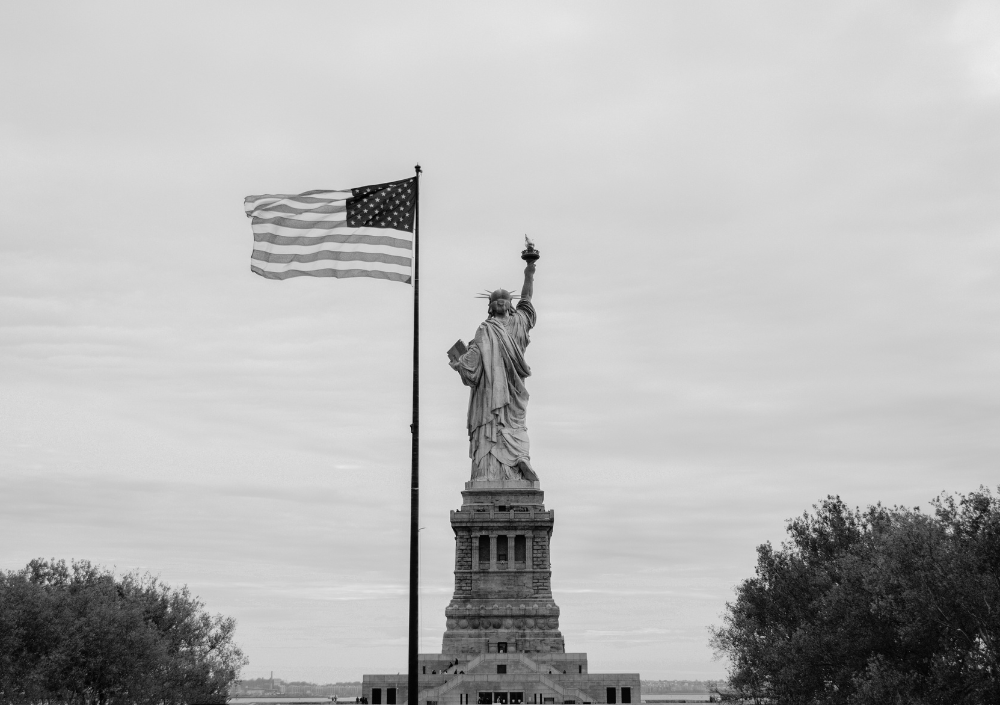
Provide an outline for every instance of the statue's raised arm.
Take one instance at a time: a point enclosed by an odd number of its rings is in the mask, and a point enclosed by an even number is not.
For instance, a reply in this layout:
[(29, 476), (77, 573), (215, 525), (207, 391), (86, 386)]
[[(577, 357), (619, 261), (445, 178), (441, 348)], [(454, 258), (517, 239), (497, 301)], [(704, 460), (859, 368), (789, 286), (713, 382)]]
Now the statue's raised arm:
[(527, 263), (519, 302), (515, 308), (509, 291), (498, 289), (489, 294), (488, 318), (479, 327), (474, 338), (467, 347), (460, 341), (448, 352), (450, 366), (458, 372), (464, 384), (470, 387), (467, 427), (469, 434), (473, 481), (538, 480), (530, 464), (528, 435), (526, 429), (526, 407), (529, 396), (525, 386), (530, 369), (523, 355), (530, 341), (529, 332), (535, 325), (536, 315), (532, 302), (534, 273), (539, 255), (532, 242), (526, 237), (526, 247), (521, 256)]

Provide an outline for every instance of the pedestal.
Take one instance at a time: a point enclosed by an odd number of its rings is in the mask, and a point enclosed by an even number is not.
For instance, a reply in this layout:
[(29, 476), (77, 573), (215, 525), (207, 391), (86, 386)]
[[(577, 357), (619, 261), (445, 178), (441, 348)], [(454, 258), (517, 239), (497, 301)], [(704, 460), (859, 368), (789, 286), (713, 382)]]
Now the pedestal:
[(549, 544), (554, 523), (554, 512), (545, 510), (539, 482), (519, 481), (486, 482), (476, 481), (465, 483), (462, 508), (450, 514), (455, 537), (455, 593), (446, 611), (447, 623), (441, 654), (419, 654), (419, 693), (410, 699), (406, 673), (363, 675), (362, 694), (371, 705), (465, 705), (476, 704), (507, 705), (586, 704), (601, 703), (629, 705), (642, 703), (639, 673), (590, 674), (586, 653), (567, 653), (559, 626), (559, 609), (552, 598)]
[(461, 510), (451, 512), (451, 524), (456, 538), (455, 593), (446, 611), (446, 629), (443, 639), (443, 654), (450, 655), (508, 652), (513, 653), (565, 653), (565, 644), (559, 628), (559, 609), (552, 597), (549, 545), (554, 523), (554, 512), (545, 510), (539, 482), (523, 481), (474, 481), (466, 483)]

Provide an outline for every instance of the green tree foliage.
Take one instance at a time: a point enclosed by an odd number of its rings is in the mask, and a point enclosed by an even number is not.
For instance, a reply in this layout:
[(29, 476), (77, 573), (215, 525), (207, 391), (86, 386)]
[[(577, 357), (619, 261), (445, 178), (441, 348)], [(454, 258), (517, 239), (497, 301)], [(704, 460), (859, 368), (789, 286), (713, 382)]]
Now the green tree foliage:
[(1000, 703), (1000, 665), (997, 658), (1000, 635), (1000, 500), (984, 487), (972, 494), (937, 498), (933, 517), (914, 509), (873, 506), (863, 512), (849, 509), (835, 496), (786, 526), (790, 537), (778, 551), (769, 544), (759, 546), (756, 576), (739, 584), (734, 602), (727, 604), (722, 627), (711, 630), (715, 652), (729, 660), (730, 686), (749, 701), (780, 704), (833, 703), (860, 705)]
[(203, 703), (225, 703), (228, 687), (247, 660), (233, 643), (234, 619), (206, 614), (202, 603), (190, 595), (187, 588), (171, 589), (154, 577), (129, 574), (121, 577), (85, 561), (75, 562), (32, 560), (24, 570), (0, 572), (0, 703), (69, 703), (88, 705)]

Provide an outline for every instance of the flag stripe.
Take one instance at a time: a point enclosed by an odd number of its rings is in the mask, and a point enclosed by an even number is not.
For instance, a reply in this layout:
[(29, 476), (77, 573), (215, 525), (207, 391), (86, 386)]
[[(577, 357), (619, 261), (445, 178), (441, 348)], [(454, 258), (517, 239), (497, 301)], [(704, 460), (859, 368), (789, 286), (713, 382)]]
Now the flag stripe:
[(337, 229), (330, 234), (316, 237), (302, 236), (290, 237), (269, 233), (254, 233), (255, 243), (270, 243), (278, 245), (314, 245), (324, 243), (364, 244), (392, 247), (402, 250), (412, 250), (412, 242), (401, 238), (379, 235), (364, 235), (351, 231), (357, 229)]
[(277, 219), (285, 219), (297, 221), (314, 222), (327, 222), (334, 223), (347, 221), (347, 211), (326, 213), (320, 212), (310, 212), (293, 214), (285, 212), (264, 213), (260, 216), (254, 216), (253, 222), (268, 222)]
[(338, 221), (343, 222), (347, 219), (347, 211), (335, 211), (331, 213), (323, 213), (319, 211), (312, 211), (304, 213), (288, 213), (280, 211), (276, 211), (273, 213), (262, 213), (253, 217), (254, 222), (266, 222), (275, 218), (288, 218), (292, 220), (304, 220), (315, 221), (320, 220), (332, 222)]
[(332, 252), (357, 253), (355, 252), (378, 254), (409, 260), (411, 255), (409, 251), (398, 248), (374, 245), (350, 243), (319, 243), (311, 245), (285, 245), (269, 243), (256, 243), (254, 247), (254, 253), (279, 254), (308, 254), (325, 251)]
[(404, 240), (408, 242), (412, 242), (412, 233), (405, 231), (387, 228), (351, 227), (344, 224), (322, 223), (298, 223), (303, 227), (288, 227), (270, 222), (252, 223), (252, 229), (255, 234), (268, 234), (292, 237), (319, 237), (327, 235), (344, 234), (351, 234), (366, 235), (376, 237), (391, 237)]
[(353, 197), (353, 189), (341, 190), (313, 190), (304, 192), (297, 196), (306, 197), (310, 197), (321, 198), (331, 200), (341, 200)]
[(264, 271), (281, 272), (293, 270), (306, 271), (314, 271), (324, 269), (330, 269), (347, 270), (392, 272), (409, 276), (411, 267), (378, 262), (367, 262), (355, 260), (318, 260), (310, 262), (292, 262), (286, 263), (252, 260), (252, 267), (256, 267)]
[(334, 214), (342, 214), (346, 219), (347, 207), (345, 204), (328, 205), (330, 204), (319, 207), (310, 209), (294, 208), (290, 206), (286, 205), (277, 206), (273, 208), (269, 208), (265, 211), (259, 211), (254, 214), (254, 218), (290, 217), (312, 219), (319, 219), (323, 216)]
[(262, 202), (253, 207), (249, 204), (246, 205), (247, 216), (259, 216), (276, 210), (287, 209), (297, 212), (310, 212), (320, 210), (335, 205), (346, 205), (347, 201), (332, 201), (316, 199), (283, 199), (273, 202)]
[(281, 280), (303, 276), (344, 278), (359, 277), (368, 277), (396, 281), (404, 283), (410, 283), (410, 275), (384, 271), (352, 269), (348, 270), (326, 269), (307, 271), (294, 270), (279, 272), (266, 271), (251, 265), (251, 271), (267, 279)]
[(252, 225), (254, 232), (277, 232), (276, 228), (286, 228), (299, 230), (306, 229), (318, 229), (327, 231), (333, 228), (342, 227), (346, 227), (344, 217), (334, 221), (313, 221), (293, 219), (287, 217), (279, 216), (265, 220), (261, 220), (255, 217), (253, 220)]
[(344, 202), (352, 197), (352, 192), (342, 192), (332, 197), (320, 197), (303, 194), (297, 195), (272, 195), (252, 196), (245, 198), (245, 208), (248, 213), (265, 207), (269, 208), (278, 205), (288, 205), (299, 208), (308, 208), (312, 206), (320, 206), (332, 203)]
[(394, 265), (409, 269), (411, 258), (379, 253), (365, 252), (321, 251), (306, 253), (270, 253), (253, 250), (252, 259), (258, 262), (265, 262), (275, 264), (310, 263), (318, 261), (329, 260), (378, 263)]
[(346, 210), (348, 201), (344, 200), (333, 201), (312, 199), (308, 202), (304, 202), (290, 199), (283, 199), (272, 204), (265, 205), (259, 205), (252, 209), (252, 215), (259, 215), (273, 211), (302, 212), (308, 212)]
[(347, 212), (321, 213), (303, 213), (293, 214), (282, 212), (276, 212), (274, 213), (264, 213), (259, 216), (254, 216), (253, 222), (267, 222), (279, 219), (293, 220), (297, 222), (345, 223), (347, 219)]

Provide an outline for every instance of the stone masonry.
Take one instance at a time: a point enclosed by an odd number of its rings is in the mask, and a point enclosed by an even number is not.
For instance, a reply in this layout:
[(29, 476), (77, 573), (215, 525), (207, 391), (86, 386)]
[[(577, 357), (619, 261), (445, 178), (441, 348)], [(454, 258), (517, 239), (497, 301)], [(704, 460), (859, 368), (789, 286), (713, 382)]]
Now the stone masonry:
[(549, 547), (554, 521), (554, 512), (545, 510), (539, 483), (526, 481), (479, 482), (467, 482), (461, 510), (450, 513), (456, 544), (455, 593), (446, 611), (447, 625), (443, 640), (443, 653), (447, 655), (489, 653), (501, 642), (520, 653), (561, 653), (565, 651), (563, 638), (558, 628), (559, 609), (552, 598)]
[[(455, 593), (446, 610), (446, 626), (441, 653), (419, 655), (420, 694), (413, 702), (422, 705), (487, 705), (602, 703), (641, 704), (640, 674), (589, 674), (586, 653), (567, 653), (559, 625), (559, 611), (551, 592), (550, 541), (554, 524), (554, 512), (545, 509), (538, 481), (515, 480), (511, 481), (472, 481), (465, 484), (461, 509), (450, 513), (455, 539)], [(408, 705), (407, 677), (404, 673), (363, 676), (362, 693), (371, 705)]]

